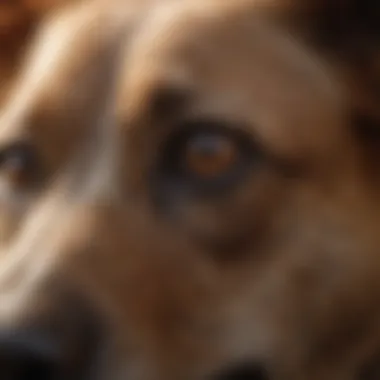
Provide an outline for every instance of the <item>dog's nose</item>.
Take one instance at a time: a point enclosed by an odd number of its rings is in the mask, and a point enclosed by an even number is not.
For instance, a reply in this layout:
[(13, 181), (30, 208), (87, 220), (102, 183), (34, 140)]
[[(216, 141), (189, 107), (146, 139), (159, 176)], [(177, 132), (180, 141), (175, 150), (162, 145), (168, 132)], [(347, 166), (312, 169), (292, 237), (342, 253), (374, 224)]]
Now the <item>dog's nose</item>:
[(38, 380), (42, 380), (57, 379), (61, 368), (61, 354), (58, 343), (46, 335), (23, 331), (13, 331), (1, 334), (0, 339), (0, 377), (4, 380), (25, 380), (29, 379)]
[(96, 349), (97, 343), (93, 337), (85, 336), (80, 334), (76, 337), (71, 337), (67, 340), (63, 339), (57, 335), (53, 337), (53, 335), (34, 331), (11, 331), (13, 332), (2, 333), (0, 337), (0, 379), (5, 380), (37, 380), (80, 379), (87, 378), (89, 372), (93, 371), (92, 367), (95, 363)]
[(94, 368), (97, 361), (100, 343), (100, 328), (91, 314), (85, 313), (78, 313), (78, 308), (74, 306), (66, 311), (43, 318), (38, 318), (38, 322), (28, 323), (27, 327), (7, 329), (6, 331), (0, 329), (0, 380), (56, 380), (60, 379), (80, 380), (91, 377), (96, 368)]
[(87, 337), (78, 336), (78, 341), (74, 342), (70, 338), (70, 342), (66, 342), (43, 333), (20, 331), (14, 331), (3, 334), (0, 338), (0, 378), (3, 380), (37, 380), (78, 379), (87, 378), (87, 374), (91, 371), (92, 361), (95, 355), (94, 345), (88, 339), (86, 343), (80, 339)]
[(222, 371), (212, 378), (212, 380), (269, 380), (269, 377), (265, 368), (261, 365), (253, 363), (242, 363), (233, 366)]

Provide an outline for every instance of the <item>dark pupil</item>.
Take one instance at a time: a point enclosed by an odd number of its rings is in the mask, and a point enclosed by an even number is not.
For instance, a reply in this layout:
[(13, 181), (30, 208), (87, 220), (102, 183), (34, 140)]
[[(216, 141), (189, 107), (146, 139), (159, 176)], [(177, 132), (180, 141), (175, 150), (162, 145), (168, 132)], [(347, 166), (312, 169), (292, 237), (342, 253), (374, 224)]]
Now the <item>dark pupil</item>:
[(191, 143), (190, 149), (194, 152), (206, 158), (211, 158), (218, 154), (223, 147), (223, 141), (216, 136), (210, 135), (206, 135), (204, 136), (200, 136), (193, 141)]

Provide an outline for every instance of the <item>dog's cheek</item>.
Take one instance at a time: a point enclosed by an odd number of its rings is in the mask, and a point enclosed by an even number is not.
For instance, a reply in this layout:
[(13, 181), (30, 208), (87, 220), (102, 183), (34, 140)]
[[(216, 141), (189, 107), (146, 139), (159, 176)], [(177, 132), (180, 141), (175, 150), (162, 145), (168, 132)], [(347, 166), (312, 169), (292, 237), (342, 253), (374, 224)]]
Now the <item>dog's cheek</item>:
[(176, 227), (181, 229), (193, 242), (197, 246), (219, 259), (238, 261), (248, 259), (252, 256), (254, 260), (258, 260), (258, 256), (261, 248), (273, 233), (275, 220), (282, 214), (288, 187), (287, 182), (282, 180), (274, 171), (268, 170), (267, 173), (261, 175), (257, 178), (253, 178), (238, 190), (226, 197), (202, 200), (194, 200), (183, 203), (177, 213), (179, 222)]
[(0, 181), (0, 251), (5, 248), (11, 243), (21, 224), (31, 206), (36, 200), (36, 194), (28, 191), (16, 191), (3, 177)]
[(23, 212), (12, 210), (8, 207), (0, 207), (0, 251), (5, 249), (12, 241), (18, 229), (22, 216)]

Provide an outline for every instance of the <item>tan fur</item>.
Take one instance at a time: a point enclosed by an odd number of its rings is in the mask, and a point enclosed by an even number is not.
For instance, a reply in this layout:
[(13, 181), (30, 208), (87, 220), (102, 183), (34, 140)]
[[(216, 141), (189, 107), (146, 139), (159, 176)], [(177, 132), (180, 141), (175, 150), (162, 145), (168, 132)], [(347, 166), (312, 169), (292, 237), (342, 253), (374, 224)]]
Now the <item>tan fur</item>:
[(20, 65), (25, 56), (25, 51), (39, 25), (47, 15), (62, 6), (69, 4), (72, 0), (5, 0), (0, 3), (0, 47), (1, 51), (0, 62), (0, 104), (2, 104), (4, 98), (6, 98), (19, 71)]
[[(364, 380), (360, 371), (371, 365), (380, 348), (380, 202), (379, 183), (373, 176), (373, 150), (357, 135), (352, 121), (353, 101), (351, 81), (354, 77), (351, 61), (345, 59), (342, 51), (335, 55), (310, 36), (315, 31), (300, 24), (294, 4), (247, 0), (187, 0), (175, 1), (84, 4), (65, 10), (45, 26), (15, 90), (1, 116), (0, 144), (5, 147), (24, 140), (35, 148), (42, 177), (20, 187), (10, 183), (5, 172), (0, 181), (0, 214), (3, 230), (0, 270), (0, 325), (4, 331), (46, 319), (59, 320), (76, 306), (70, 300), (73, 294), (88, 303), (101, 321), (103, 354), (97, 368), (99, 380), (204, 380), (246, 362), (261, 365), (272, 380)], [(169, 195), (160, 209), (155, 202), (157, 165), (168, 138), (188, 120), (219, 120), (257, 144), (259, 153), (247, 177), (231, 191), (206, 198), (186, 197), (180, 188)]]

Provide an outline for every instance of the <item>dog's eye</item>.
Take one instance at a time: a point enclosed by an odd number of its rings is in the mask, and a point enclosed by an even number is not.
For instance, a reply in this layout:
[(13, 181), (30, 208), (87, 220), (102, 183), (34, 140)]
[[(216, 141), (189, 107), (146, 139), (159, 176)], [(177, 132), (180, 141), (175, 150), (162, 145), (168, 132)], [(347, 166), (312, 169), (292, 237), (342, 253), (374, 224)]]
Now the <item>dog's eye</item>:
[(202, 121), (188, 123), (177, 130), (164, 147), (163, 156), (160, 165), (160, 172), (167, 181), (180, 185), (190, 191), (213, 191), (226, 189), (230, 185), (235, 184), (247, 171), (259, 152), (252, 142), (250, 137), (241, 131), (230, 127), (224, 123), (215, 121)]
[(182, 163), (183, 167), (189, 174), (206, 180), (216, 178), (222, 176), (233, 168), (238, 162), (240, 157), (239, 147), (234, 140), (229, 137), (222, 134), (213, 133), (209, 133), (200, 133), (190, 137), (183, 147), (184, 151), (183, 152)]
[(36, 164), (37, 164), (36, 154), (32, 146), (20, 143), (4, 148), (0, 153), (0, 172), (2, 176), (5, 176), (10, 183), (15, 186), (20, 186), (24, 185), (32, 179), (35, 173)]

